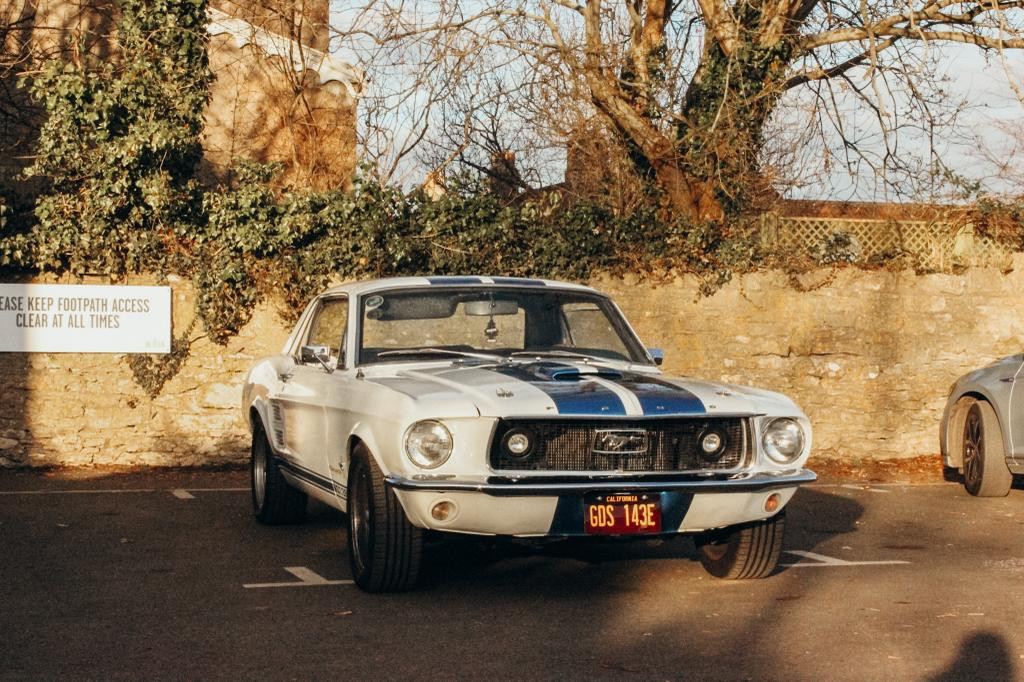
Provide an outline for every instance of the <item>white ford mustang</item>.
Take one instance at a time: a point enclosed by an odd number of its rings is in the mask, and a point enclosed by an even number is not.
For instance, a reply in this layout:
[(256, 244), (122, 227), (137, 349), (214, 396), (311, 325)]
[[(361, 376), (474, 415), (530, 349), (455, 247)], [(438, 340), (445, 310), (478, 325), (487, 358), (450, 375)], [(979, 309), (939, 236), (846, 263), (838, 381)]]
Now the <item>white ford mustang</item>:
[(410, 589), (419, 575), (423, 530), (485, 535), (527, 537), (694, 535), (702, 564), (713, 576), (758, 579), (777, 567), (784, 527), (784, 508), (799, 485), (816, 479), (804, 466), (811, 447), (810, 421), (790, 399), (774, 392), (662, 375), (660, 351), (645, 349), (613, 301), (595, 290), (575, 284), (503, 277), (411, 277), (348, 284), (325, 291), (309, 304), (279, 356), (265, 358), (250, 371), (243, 392), (243, 407), (252, 435), (251, 467), (252, 497), (257, 519), (267, 524), (301, 521), (310, 495), (347, 513), (349, 555), (354, 581), (367, 592)]

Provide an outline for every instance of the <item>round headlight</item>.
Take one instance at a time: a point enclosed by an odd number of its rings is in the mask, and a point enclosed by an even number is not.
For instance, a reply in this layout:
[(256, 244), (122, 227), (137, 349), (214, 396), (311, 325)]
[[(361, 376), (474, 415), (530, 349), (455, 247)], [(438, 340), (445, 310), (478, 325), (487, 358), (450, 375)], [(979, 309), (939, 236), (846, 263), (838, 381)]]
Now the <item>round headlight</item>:
[(532, 433), (525, 429), (518, 428), (511, 430), (505, 434), (502, 440), (503, 446), (508, 455), (518, 458), (524, 458), (530, 455), (534, 448), (535, 439)]
[(442, 423), (432, 420), (424, 420), (413, 424), (407, 431), (405, 437), (405, 446), (406, 454), (413, 463), (422, 468), (429, 469), (435, 468), (443, 464), (451, 454), (453, 446), (453, 440), (449, 431)]
[(797, 420), (789, 418), (777, 418), (766, 423), (763, 430), (762, 441), (763, 448), (767, 456), (772, 460), (780, 464), (790, 463), (802, 453), (804, 445), (804, 430)]

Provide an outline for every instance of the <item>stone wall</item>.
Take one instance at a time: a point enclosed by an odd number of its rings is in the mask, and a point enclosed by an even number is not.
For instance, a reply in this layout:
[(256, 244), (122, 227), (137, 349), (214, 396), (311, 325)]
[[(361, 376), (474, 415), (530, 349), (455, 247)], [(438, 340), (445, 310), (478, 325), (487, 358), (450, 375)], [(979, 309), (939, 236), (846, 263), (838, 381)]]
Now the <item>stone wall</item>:
[[(159, 396), (152, 400), (134, 379), (125, 354), (38, 354), (0, 353), (0, 466), (100, 465), (193, 465), (220, 464), (244, 459), (248, 448), (247, 433), (240, 411), (241, 384), (248, 368), (260, 357), (279, 352), (289, 332), (269, 304), (258, 309), (249, 325), (224, 348), (213, 343), (199, 330), (192, 332), (190, 354), (181, 372), (165, 384)], [(194, 293), (191, 282), (172, 278), (173, 336), (180, 337), (193, 319)], [(134, 278), (127, 284), (156, 284), (152, 279)]]
[[(356, 101), (351, 87), (336, 80), (322, 80), (318, 73), (320, 54), (300, 53), (290, 41), (291, 37), (316, 50), (325, 50), (329, 39), (327, 0), (211, 0), (210, 7), (251, 23), (252, 27), (278, 33), (274, 45), (287, 45), (288, 61), (270, 55), (255, 44), (240, 45), (231, 35), (210, 36), (210, 67), (215, 77), (210, 89), (210, 101), (205, 112), (203, 179), (210, 181), (225, 180), (228, 168), (240, 158), (283, 164), (283, 183), (327, 189), (349, 186), (356, 170)], [(19, 173), (30, 164), (43, 114), (18, 84), (21, 76), (49, 59), (73, 60), (81, 49), (101, 59), (116, 59), (117, 9), (113, 0), (6, 0), (0, 3), (0, 22), (17, 27), (0, 35), (0, 51), (17, 64), (9, 69), (0, 64), (0, 120), (0, 190), (29, 198), (39, 191), (39, 182), (23, 179)], [(308, 67), (297, 71), (291, 58)]]
[[(909, 457), (937, 452), (937, 426), (950, 383), (961, 373), (1022, 349), (1024, 336), (1024, 256), (1017, 255), (1009, 272), (978, 268), (959, 275), (924, 275), (850, 269), (816, 271), (803, 277), (796, 288), (785, 273), (765, 272), (738, 278), (710, 298), (697, 298), (697, 283), (691, 276), (655, 286), (639, 281), (601, 277), (592, 284), (614, 295), (647, 345), (665, 348), (669, 372), (766, 387), (789, 394), (807, 411), (815, 427), (815, 456), (850, 459)], [(270, 304), (259, 309), (250, 324), (224, 348), (193, 332), (192, 352), (182, 371), (152, 400), (135, 382), (124, 355), (0, 354), (0, 466), (123, 464), (193, 465), (244, 461), (248, 439), (239, 411), (241, 381), (255, 358), (278, 351), (288, 332)], [(193, 293), (188, 282), (173, 281), (175, 336), (188, 327), (193, 311)]]
[(660, 288), (604, 279), (594, 284), (615, 296), (647, 345), (666, 349), (666, 369), (670, 372), (762, 387), (788, 394), (806, 411), (814, 426), (814, 456), (853, 459), (867, 458), (888, 459), (938, 453), (938, 426), (950, 386), (959, 375), (1024, 348), (1024, 254), (1016, 254), (1007, 273), (994, 268), (973, 268), (960, 275), (940, 274), (918, 276), (911, 272), (866, 271), (852, 268), (811, 272), (793, 284), (788, 275), (778, 272), (757, 273), (738, 278), (710, 298), (696, 299), (694, 281), (684, 277)]

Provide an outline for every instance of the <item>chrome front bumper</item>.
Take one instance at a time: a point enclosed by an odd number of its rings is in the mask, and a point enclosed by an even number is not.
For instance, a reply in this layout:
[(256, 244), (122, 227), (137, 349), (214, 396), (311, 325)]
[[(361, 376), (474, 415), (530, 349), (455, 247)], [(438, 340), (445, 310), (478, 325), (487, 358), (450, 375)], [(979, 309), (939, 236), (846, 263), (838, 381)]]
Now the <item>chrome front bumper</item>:
[(743, 473), (724, 477), (710, 477), (692, 476), (682, 479), (678, 475), (616, 476), (548, 476), (490, 477), (484, 482), (461, 481), (457, 479), (433, 478), (407, 478), (396, 476), (385, 476), (386, 483), (398, 491), (443, 492), (473, 492), (496, 496), (553, 496), (605, 491), (626, 493), (641, 492), (723, 493), (756, 492), (792, 487), (815, 482), (817, 475), (808, 469), (794, 469), (775, 472)]

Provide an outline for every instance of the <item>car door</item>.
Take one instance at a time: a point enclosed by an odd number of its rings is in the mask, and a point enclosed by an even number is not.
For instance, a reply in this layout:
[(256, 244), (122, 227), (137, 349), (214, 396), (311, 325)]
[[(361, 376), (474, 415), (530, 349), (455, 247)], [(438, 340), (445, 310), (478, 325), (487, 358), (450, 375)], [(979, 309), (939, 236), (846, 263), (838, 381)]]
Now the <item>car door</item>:
[(1010, 427), (1011, 455), (1016, 464), (1024, 466), (1024, 363), (1021, 363), (1013, 377), (1013, 383), (1008, 404), (1007, 415)]
[[(336, 368), (344, 366), (343, 357), (348, 315), (348, 299), (345, 295), (321, 299), (312, 314), (309, 325), (301, 334), (294, 347), (295, 366), (289, 378), (282, 382), (280, 389), (273, 399), (283, 418), (283, 439), (287, 450), (286, 457), (298, 471), (294, 472), (308, 482), (333, 493), (329, 464), (327, 405), (337, 393), (337, 381), (342, 378), (335, 375)], [(305, 346), (323, 346), (329, 349), (329, 359), (322, 363), (316, 359), (303, 362), (301, 349)]]

